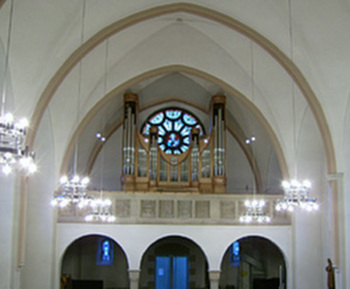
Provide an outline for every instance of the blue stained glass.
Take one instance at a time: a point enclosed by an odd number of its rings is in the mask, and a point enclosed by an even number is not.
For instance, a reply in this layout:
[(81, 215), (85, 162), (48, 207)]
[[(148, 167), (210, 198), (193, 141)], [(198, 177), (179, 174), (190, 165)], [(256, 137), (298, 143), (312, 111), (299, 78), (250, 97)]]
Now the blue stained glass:
[(184, 113), (183, 118), (185, 123), (192, 126), (193, 124), (194, 126), (197, 122), (197, 120), (193, 117), (187, 113)]
[(195, 127), (199, 129), (200, 135), (204, 135), (204, 130), (197, 118), (190, 113), (183, 110), (179, 108), (168, 108), (151, 115), (144, 125), (142, 129), (142, 134), (146, 135), (150, 133), (150, 128), (155, 125), (158, 129), (158, 137), (157, 141), (159, 148), (163, 150), (166, 154), (180, 154), (186, 151), (189, 147), (191, 143), (190, 137), (192, 128)]
[(184, 128), (180, 133), (181, 135), (185, 137), (185, 136), (190, 135), (191, 131), (191, 127), (184, 127)]
[(168, 110), (164, 113), (166, 113), (166, 115), (168, 118), (173, 120), (178, 118), (179, 117), (180, 117), (182, 112), (179, 110)]
[(166, 145), (171, 148), (176, 147), (180, 144), (180, 137), (179, 135), (175, 133), (170, 133), (172, 134), (169, 134), (166, 140)]
[(188, 146), (184, 145), (183, 144), (180, 148), (182, 152), (185, 152), (188, 148)]
[(147, 135), (149, 134), (149, 130), (151, 126), (151, 125), (147, 123), (144, 127), (142, 133), (142, 134)]
[(202, 127), (198, 124), (197, 126), (196, 124), (196, 128), (198, 128), (200, 132), (200, 135), (203, 135), (203, 131)]
[(184, 143), (189, 145), (190, 143), (190, 138), (189, 137), (185, 137), (183, 140)]
[(162, 126), (158, 126), (158, 133), (159, 135), (164, 136), (166, 132)]
[(110, 245), (109, 240), (108, 242), (107, 240), (103, 242), (102, 247), (103, 248), (102, 251), (102, 261), (110, 261)]
[(113, 265), (113, 243), (109, 240), (101, 240), (97, 249), (97, 254), (96, 265), (103, 266), (108, 266)]
[(167, 131), (171, 131), (172, 129), (172, 121), (171, 121), (167, 119), (163, 122), (163, 124), (164, 126)]
[(164, 114), (165, 113), (161, 112), (157, 114), (150, 119), (149, 122), (154, 125), (160, 124), (163, 120), (164, 118)]
[(178, 132), (178, 131), (182, 130), (181, 129), (184, 125), (184, 124), (181, 120), (180, 118), (179, 120), (177, 120), (174, 124), (174, 130)]

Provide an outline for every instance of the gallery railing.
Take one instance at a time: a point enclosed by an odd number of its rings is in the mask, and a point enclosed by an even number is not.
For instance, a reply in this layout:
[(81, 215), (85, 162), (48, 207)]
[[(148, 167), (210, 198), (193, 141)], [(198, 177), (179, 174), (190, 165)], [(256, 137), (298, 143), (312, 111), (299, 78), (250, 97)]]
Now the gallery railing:
[[(114, 223), (127, 224), (197, 224), (244, 225), (240, 222), (239, 218), (246, 210), (244, 203), (251, 195), (215, 194), (181, 193), (172, 193), (136, 192), (132, 193), (120, 192), (104, 192), (104, 197), (112, 200), (112, 211), (116, 218)], [(271, 222), (267, 225), (290, 225), (290, 220), (288, 213), (282, 213), (278, 212), (274, 209), (277, 199), (281, 197), (280, 195), (259, 195), (256, 199), (264, 199), (266, 203), (264, 210), (267, 215), (271, 217)], [(74, 206), (59, 209), (59, 222), (83, 222), (90, 209), (88, 208), (80, 209)], [(93, 196), (99, 197), (100, 192), (88, 192)]]

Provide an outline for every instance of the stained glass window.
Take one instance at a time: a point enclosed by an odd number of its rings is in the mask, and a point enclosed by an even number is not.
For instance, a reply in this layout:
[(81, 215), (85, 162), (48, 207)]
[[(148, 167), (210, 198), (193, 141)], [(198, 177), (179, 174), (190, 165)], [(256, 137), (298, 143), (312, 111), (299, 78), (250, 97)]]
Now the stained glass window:
[(189, 148), (190, 144), (190, 136), (192, 128), (198, 128), (201, 135), (205, 134), (204, 128), (200, 121), (191, 113), (183, 109), (179, 108), (167, 108), (153, 113), (143, 125), (140, 132), (144, 135), (148, 135), (151, 126), (156, 126), (158, 129), (158, 141), (159, 146), (165, 153), (170, 154), (180, 154), (185, 152)]
[(113, 242), (109, 239), (100, 239), (97, 251), (97, 258), (96, 263), (97, 265), (108, 266), (113, 265)]

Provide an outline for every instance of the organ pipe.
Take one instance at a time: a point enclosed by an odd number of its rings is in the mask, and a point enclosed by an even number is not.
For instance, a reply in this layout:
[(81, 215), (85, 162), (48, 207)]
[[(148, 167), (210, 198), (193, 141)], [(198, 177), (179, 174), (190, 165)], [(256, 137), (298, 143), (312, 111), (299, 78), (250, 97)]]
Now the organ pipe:
[(137, 109), (137, 95), (129, 93), (124, 95), (124, 123), (123, 146), (123, 175), (135, 175), (135, 129)]
[[(149, 137), (146, 142), (146, 138), (137, 132), (137, 115), (138, 111), (137, 104), (137, 96), (131, 93), (124, 95), (124, 103), (123, 146), (123, 174), (122, 181), (124, 190), (158, 190), (163, 187), (167, 190), (178, 189), (184, 190), (188, 185), (192, 190), (207, 193), (222, 193), (226, 192), (226, 160), (225, 143), (226, 139), (225, 134), (225, 96), (213, 96), (211, 104), (211, 129), (213, 130), (209, 138), (200, 134), (202, 131), (193, 125), (191, 130), (190, 143), (187, 139), (185, 144), (179, 132), (169, 132), (162, 138), (166, 137), (171, 141), (174, 134), (181, 138), (177, 145), (189, 145), (189, 151), (177, 154), (175, 144), (174, 154), (168, 154), (159, 147), (158, 140), (158, 128), (156, 124), (149, 127)], [(140, 164), (140, 153), (144, 159), (144, 171), (149, 173), (140, 174), (137, 169)], [(173, 177), (172, 172), (176, 172), (177, 177)], [(159, 161), (163, 161), (163, 165), (160, 165)], [(176, 182), (179, 182), (178, 187)]]

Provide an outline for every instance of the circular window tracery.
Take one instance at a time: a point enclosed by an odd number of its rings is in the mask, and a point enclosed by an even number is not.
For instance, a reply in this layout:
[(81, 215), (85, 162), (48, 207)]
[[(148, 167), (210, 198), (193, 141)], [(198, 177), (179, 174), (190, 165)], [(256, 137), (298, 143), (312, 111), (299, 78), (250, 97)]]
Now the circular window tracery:
[(190, 147), (190, 137), (192, 128), (198, 128), (201, 135), (205, 134), (204, 128), (200, 121), (192, 114), (184, 109), (172, 107), (163, 109), (152, 114), (144, 124), (141, 129), (141, 133), (144, 135), (149, 135), (150, 126), (156, 126), (158, 129), (158, 143), (160, 148), (167, 154), (182, 154)]

